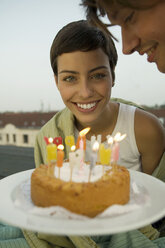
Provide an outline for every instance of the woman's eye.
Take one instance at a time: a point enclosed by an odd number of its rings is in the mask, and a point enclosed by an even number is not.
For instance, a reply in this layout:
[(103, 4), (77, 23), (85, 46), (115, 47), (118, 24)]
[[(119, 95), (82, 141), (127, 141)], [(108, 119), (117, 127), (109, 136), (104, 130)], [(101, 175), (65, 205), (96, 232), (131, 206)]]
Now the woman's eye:
[(74, 76), (68, 76), (64, 78), (63, 81), (70, 82), (72, 82), (76, 80)]
[(98, 73), (93, 75), (90, 77), (97, 80), (104, 78), (106, 75), (102, 73)]
[(124, 23), (128, 23), (128, 22), (132, 21), (133, 17), (135, 13), (135, 11), (132, 11), (130, 15), (129, 15), (125, 18)]

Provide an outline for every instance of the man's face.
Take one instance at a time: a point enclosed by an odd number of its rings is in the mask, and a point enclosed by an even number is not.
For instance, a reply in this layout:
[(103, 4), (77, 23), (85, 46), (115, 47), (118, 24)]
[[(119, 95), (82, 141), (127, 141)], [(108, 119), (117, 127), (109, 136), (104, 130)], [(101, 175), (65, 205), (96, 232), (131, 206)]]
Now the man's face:
[(126, 7), (122, 7), (121, 5), (117, 4), (111, 5), (107, 3), (104, 8), (111, 23), (115, 25), (120, 25), (121, 29), (122, 36), (123, 52), (125, 54), (130, 54), (136, 51), (141, 55), (147, 54), (147, 58), (148, 62), (152, 63), (156, 63), (159, 71), (165, 73), (165, 1), (160, 1), (153, 7), (143, 10), (137, 10)]

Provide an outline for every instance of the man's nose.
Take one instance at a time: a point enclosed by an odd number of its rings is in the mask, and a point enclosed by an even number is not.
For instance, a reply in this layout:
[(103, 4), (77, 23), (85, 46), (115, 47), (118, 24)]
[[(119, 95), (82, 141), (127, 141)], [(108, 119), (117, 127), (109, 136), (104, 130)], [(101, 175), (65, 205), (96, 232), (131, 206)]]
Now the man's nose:
[(133, 52), (137, 51), (140, 44), (140, 40), (137, 35), (136, 35), (132, 29), (127, 29), (123, 28), (121, 29), (122, 39), (122, 48), (123, 54), (124, 54), (128, 55), (133, 53)]

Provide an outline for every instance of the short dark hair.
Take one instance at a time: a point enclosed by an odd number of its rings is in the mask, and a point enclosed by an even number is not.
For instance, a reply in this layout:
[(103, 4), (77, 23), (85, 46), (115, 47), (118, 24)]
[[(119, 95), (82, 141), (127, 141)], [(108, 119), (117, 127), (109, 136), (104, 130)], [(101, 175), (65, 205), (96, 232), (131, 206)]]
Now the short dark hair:
[(81, 51), (85, 52), (101, 48), (105, 53), (108, 56), (113, 80), (114, 82), (115, 76), (114, 70), (117, 63), (117, 52), (113, 41), (110, 35), (107, 34), (103, 31), (96, 27), (91, 26), (88, 22), (84, 20), (79, 20), (81, 21), (72, 22), (63, 27), (57, 34), (53, 41), (50, 51), (50, 59), (52, 68), (55, 75), (57, 75), (57, 58), (64, 53), (67, 53), (77, 51)]

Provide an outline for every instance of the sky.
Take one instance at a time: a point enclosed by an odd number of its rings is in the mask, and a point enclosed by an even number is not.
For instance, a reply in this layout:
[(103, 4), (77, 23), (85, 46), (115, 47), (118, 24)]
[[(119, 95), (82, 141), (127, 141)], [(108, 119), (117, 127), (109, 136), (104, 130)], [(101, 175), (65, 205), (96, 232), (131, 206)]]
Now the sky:
[[(55, 84), (49, 58), (50, 47), (55, 36), (60, 29), (68, 23), (76, 20), (85, 19), (85, 12), (82, 6), (80, 6), (80, 0), (0, 0), (0, 28), (1, 32), (0, 39), (0, 112), (12, 111), (17, 112), (22, 111), (26, 112), (31, 111), (56, 111), (65, 107)], [(133, 101), (139, 104), (151, 106), (165, 104), (165, 74), (160, 73), (157, 69), (156, 65), (148, 63), (145, 56), (139, 56), (138, 54), (126, 55), (122, 54), (120, 31), (120, 27), (114, 27), (111, 32), (120, 40), (116, 45), (119, 57), (116, 69), (116, 76), (115, 85), (112, 91), (112, 97), (118, 97)]]

